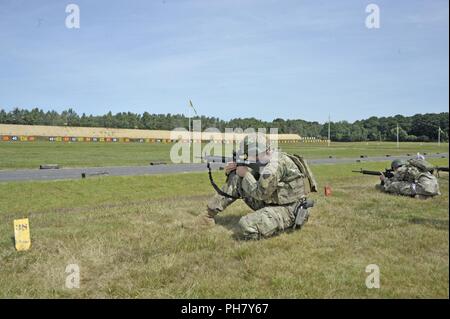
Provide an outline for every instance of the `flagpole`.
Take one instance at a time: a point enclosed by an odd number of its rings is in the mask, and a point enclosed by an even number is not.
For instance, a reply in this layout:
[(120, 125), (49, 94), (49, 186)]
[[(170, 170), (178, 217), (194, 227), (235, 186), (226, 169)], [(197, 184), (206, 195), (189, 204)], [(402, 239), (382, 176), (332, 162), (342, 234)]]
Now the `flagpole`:
[(191, 141), (193, 137), (191, 133), (191, 130), (193, 134), (192, 112), (192, 109), (197, 117), (197, 114), (198, 116), (196, 109), (195, 109), (191, 100), (189, 100), (189, 142), (191, 146)]
[(189, 143), (189, 147), (191, 144), (191, 137), (192, 139), (191, 132), (191, 108), (189, 108), (188, 115), (188, 129)]

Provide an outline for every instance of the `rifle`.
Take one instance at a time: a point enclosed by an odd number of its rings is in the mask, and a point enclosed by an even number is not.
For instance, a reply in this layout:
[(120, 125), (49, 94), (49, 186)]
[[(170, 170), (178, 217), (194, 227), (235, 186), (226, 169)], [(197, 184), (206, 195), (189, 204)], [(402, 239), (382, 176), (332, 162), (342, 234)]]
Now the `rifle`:
[(233, 196), (226, 193), (220, 189), (214, 181), (212, 176), (211, 167), (211, 163), (218, 162), (222, 163), (235, 162), (237, 166), (246, 166), (252, 169), (254, 173), (255, 179), (259, 179), (259, 168), (267, 164), (257, 161), (250, 161), (245, 158), (240, 158), (234, 150), (232, 157), (220, 156), (212, 156), (206, 155), (201, 158), (207, 161), (208, 174), (211, 185), (218, 194), (228, 198), (239, 199), (240, 197)]
[(366, 175), (371, 175), (378, 176), (383, 175), (387, 178), (389, 178), (393, 177), (394, 173), (392, 169), (385, 169), (385, 171), (383, 172), (377, 171), (363, 170), (362, 167), (359, 171), (355, 170), (352, 170), (352, 172), (355, 172), (360, 173)]
[(439, 176), (440, 178), (439, 173), (440, 171), (449, 172), (449, 167), (437, 166), (435, 167), (430, 171), (433, 175), (435, 171), (438, 178)]
[[(379, 176), (383, 174), (385, 177), (389, 178), (393, 177), (393, 170), (391, 169), (385, 169), (385, 171), (383, 172), (377, 171), (363, 170), (362, 168), (358, 171), (353, 170), (352, 172), (355, 172), (367, 175), (374, 175)], [(440, 171), (449, 172), (449, 167), (445, 167), (437, 166), (430, 169), (429, 170), (429, 171), (432, 175), (435, 171), (436, 172), (438, 177), (439, 177), (439, 173)]]
[(237, 155), (236, 151), (233, 151), (232, 157), (222, 156), (217, 156), (205, 155), (200, 158), (205, 159), (207, 163), (225, 163), (232, 162), (236, 163), (236, 166), (246, 166), (258, 172), (259, 168), (267, 164), (263, 163), (262, 163), (258, 161), (259, 160), (253, 161), (247, 160), (246, 156), (245, 155), (243, 159)]

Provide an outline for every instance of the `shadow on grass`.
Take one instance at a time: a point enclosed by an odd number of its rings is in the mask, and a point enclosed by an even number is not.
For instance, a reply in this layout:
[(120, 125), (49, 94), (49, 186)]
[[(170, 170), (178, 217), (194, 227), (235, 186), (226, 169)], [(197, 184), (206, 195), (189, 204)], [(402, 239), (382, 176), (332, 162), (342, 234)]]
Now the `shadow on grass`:
[(441, 230), (449, 230), (449, 220), (436, 219), (428, 218), (413, 218), (409, 219), (409, 223), (423, 225), (435, 228)]
[(218, 214), (215, 218), (215, 220), (216, 224), (222, 226), (227, 229), (233, 232), (232, 237), (235, 240), (240, 241), (245, 239), (240, 235), (239, 231), (239, 227), (238, 225), (239, 221), (242, 217), (243, 216), (230, 215), (226, 215), (222, 216)]
[[(223, 216), (217, 215), (215, 218), (215, 222), (216, 224), (224, 227), (229, 230), (233, 233), (231, 237), (235, 240), (238, 241), (252, 241), (253, 239), (244, 238), (240, 232), (239, 231), (239, 225), (238, 227), (239, 220), (244, 216), (227, 215)], [(267, 238), (260, 238), (263, 239), (267, 239), (279, 236), (283, 233), (290, 233), (295, 231), (291, 228), (289, 228), (282, 232), (278, 232)]]
[(215, 220), (216, 224), (220, 225), (234, 232), (238, 230), (238, 223), (242, 216), (228, 215), (220, 216), (222, 215), (217, 215), (216, 217), (215, 215)]

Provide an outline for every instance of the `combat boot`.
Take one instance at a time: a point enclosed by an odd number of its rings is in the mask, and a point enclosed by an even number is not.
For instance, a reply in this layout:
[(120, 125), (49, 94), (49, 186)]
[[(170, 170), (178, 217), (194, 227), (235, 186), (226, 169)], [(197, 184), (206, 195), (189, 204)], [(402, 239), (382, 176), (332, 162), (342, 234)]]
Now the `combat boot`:
[(207, 208), (207, 212), (203, 212), (197, 216), (187, 224), (186, 223), (186, 228), (193, 229), (210, 228), (214, 226), (215, 222), (214, 217), (217, 213)]
[(197, 219), (198, 223), (200, 226), (211, 227), (215, 225), (215, 221), (214, 216), (218, 213), (208, 208), (206, 213), (201, 213), (201, 214), (197, 216)]

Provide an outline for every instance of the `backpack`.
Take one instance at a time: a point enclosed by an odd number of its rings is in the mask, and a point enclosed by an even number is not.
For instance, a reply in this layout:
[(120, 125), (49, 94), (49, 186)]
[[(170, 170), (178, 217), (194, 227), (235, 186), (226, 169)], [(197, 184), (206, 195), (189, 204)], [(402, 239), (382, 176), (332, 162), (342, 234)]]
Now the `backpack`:
[(421, 173), (418, 178), (416, 188), (417, 195), (418, 194), (426, 196), (431, 196), (440, 195), (439, 185), (437, 180), (436, 177), (430, 174), (425, 173)]
[(433, 170), (434, 168), (434, 166), (430, 163), (425, 160), (421, 159), (409, 159), (408, 162), (411, 166), (415, 167), (421, 172), (429, 172)]
[(306, 160), (303, 157), (296, 154), (289, 154), (285, 153), (295, 164), (298, 168), (302, 174), (303, 174), (307, 177), (304, 179), (305, 193), (307, 194), (310, 192), (317, 192), (318, 188), (317, 183), (311, 170), (308, 165)]

